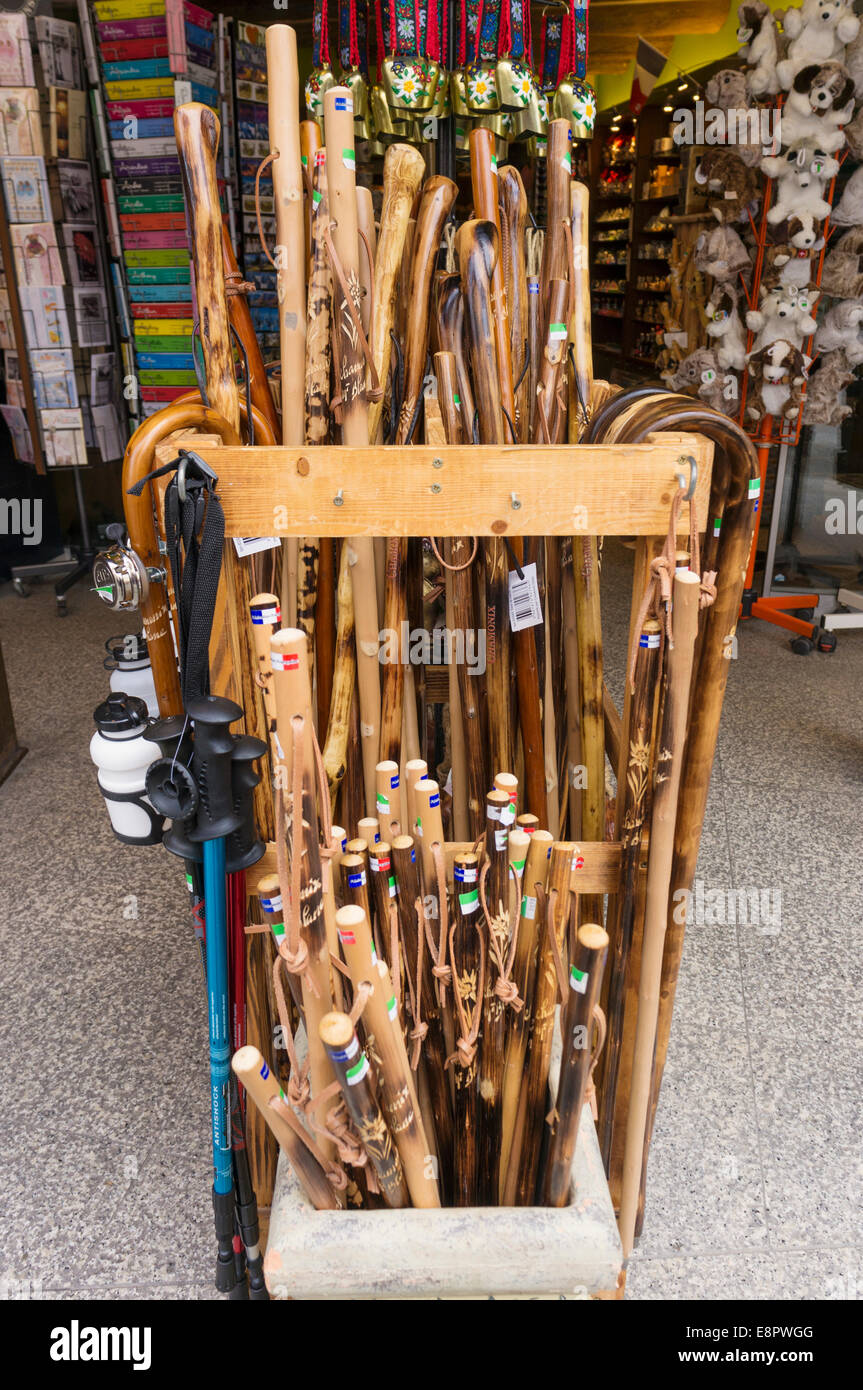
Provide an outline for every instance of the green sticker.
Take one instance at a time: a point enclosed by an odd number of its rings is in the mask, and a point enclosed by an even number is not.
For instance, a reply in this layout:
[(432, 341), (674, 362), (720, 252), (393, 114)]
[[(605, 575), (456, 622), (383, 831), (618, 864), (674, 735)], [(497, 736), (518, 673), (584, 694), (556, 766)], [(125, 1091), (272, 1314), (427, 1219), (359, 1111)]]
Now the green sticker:
[(479, 899), (478, 888), (468, 892), (459, 894), (459, 903), (463, 913), (470, 914), (477, 910), (479, 903)]
[(355, 151), (352, 149), (343, 149), (342, 153), (343, 163), (346, 169), (351, 171), (355, 170)]
[(588, 973), (579, 970), (573, 965), (570, 971), (570, 988), (583, 995), (586, 991), (588, 980)]

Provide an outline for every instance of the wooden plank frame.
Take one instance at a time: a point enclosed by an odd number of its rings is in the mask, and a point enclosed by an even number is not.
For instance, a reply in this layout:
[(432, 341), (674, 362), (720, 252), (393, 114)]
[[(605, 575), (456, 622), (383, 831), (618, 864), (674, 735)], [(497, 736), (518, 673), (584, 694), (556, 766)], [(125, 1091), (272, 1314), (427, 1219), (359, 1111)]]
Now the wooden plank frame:
[[(689, 478), (689, 457), (698, 465), (696, 497), (699, 516), (707, 515), (714, 445), (703, 437), (662, 432), (640, 445), (563, 445), (541, 448), (514, 446), (411, 446), (409, 451), (394, 447), (318, 446), (311, 450), (283, 447), (230, 448), (201, 445), (198, 451), (218, 474), (218, 490), (225, 511), (226, 536), (410, 536), (575, 535), (665, 536), (679, 473)], [(684, 536), (688, 525), (687, 509), (681, 509), (679, 532)]]

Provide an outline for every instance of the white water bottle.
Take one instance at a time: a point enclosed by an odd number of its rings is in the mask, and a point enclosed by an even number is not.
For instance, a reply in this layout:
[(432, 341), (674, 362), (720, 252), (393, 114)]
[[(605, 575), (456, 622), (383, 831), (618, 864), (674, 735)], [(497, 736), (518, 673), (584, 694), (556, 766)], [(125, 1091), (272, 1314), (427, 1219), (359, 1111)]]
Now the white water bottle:
[(150, 717), (159, 717), (159, 708), (146, 639), (142, 633), (111, 637), (105, 644), (108, 655), (104, 664), (111, 672), (109, 684), (111, 690), (144, 700)]
[(126, 844), (147, 845), (161, 843), (164, 823), (145, 795), (145, 776), (149, 765), (161, 755), (158, 745), (143, 738), (149, 726), (147, 706), (142, 699), (115, 690), (93, 713), (97, 728), (90, 742), (91, 757), (98, 771), (98, 779), (115, 835)]

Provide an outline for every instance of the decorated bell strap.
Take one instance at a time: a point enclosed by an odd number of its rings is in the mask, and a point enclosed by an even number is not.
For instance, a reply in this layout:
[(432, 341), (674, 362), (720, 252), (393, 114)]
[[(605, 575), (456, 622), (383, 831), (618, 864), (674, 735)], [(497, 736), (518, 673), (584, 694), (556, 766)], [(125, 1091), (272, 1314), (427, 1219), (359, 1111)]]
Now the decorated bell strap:
[(540, 83), (543, 91), (551, 91), (556, 87), (561, 65), (564, 17), (558, 9), (550, 11), (544, 11), (542, 19), (542, 37), (540, 61)]
[(312, 29), (313, 45), (313, 69), (329, 66), (330, 57), (329, 52), (328, 18), (327, 13), (327, 0), (314, 0)]
[[(532, 66), (530, 23), (530, 0), (511, 0), (511, 5), (505, 6), (501, 19), (499, 49), (500, 55), (508, 52), (515, 59), (524, 61), (528, 66)], [(509, 34), (509, 49), (503, 47), (505, 26), (504, 17)]]
[(368, 72), (368, 0), (339, 0), (338, 13), (339, 35), (339, 60), (342, 70), (357, 69), (366, 76)]
[[(498, 42), (501, 19), (501, 8), (502, 0), (478, 0), (479, 21), (475, 47), (476, 61), (480, 63), (493, 63), (498, 55)], [(504, 7), (508, 12), (509, 0), (503, 0)]]
[(569, 11), (565, 21), (562, 39), (559, 73), (559, 81), (566, 74), (572, 73), (583, 80), (586, 76), (588, 52), (588, 8), (589, 0), (585, 3), (576, 3), (576, 0), (570, 0)]
[(418, 45), (420, 29), (419, 8), (415, 0), (389, 0), (389, 27), (387, 51), (392, 56), (413, 56), (419, 53)]
[(375, 16), (376, 75), (376, 80), (379, 85), (382, 81), (382, 65), (386, 50), (383, 21), (383, 0), (375, 0), (374, 6)]

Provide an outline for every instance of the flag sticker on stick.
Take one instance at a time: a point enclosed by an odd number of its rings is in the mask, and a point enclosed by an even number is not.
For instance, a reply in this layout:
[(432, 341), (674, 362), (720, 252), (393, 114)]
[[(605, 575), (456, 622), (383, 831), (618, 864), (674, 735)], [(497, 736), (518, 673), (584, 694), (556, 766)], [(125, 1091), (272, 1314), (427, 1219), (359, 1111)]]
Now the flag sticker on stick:
[(588, 972), (579, 971), (573, 964), (570, 971), (570, 987), (577, 992), (581, 994), (585, 994), (588, 982)]
[(355, 153), (354, 149), (343, 149), (342, 153), (343, 163), (345, 168), (350, 171), (355, 171)]
[(467, 915), (471, 914), (478, 909), (479, 903), (479, 899), (478, 888), (474, 890), (459, 894), (459, 903), (463, 913)]
[(359, 1061), (352, 1067), (347, 1070), (346, 1075), (347, 1084), (351, 1086), (358, 1084), (369, 1072), (369, 1064), (364, 1052)]

